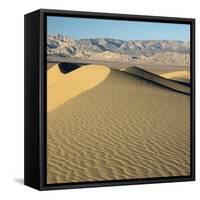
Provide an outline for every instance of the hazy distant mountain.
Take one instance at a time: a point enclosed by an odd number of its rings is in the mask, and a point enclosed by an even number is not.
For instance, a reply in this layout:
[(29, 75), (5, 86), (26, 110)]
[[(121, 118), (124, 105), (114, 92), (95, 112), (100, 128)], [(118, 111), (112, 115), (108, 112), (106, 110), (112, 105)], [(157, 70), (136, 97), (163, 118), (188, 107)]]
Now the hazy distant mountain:
[(97, 60), (123, 61), (130, 62), (143, 62), (148, 61), (161, 63), (182, 64), (189, 64), (190, 56), (189, 57), (190, 47), (190, 43), (181, 41), (173, 40), (130, 40), (126, 41), (122, 40), (106, 38), (86, 39), (75, 40), (69, 37), (57, 34), (59, 35), (49, 35), (47, 38), (47, 55), (50, 56), (62, 57), (77, 58)]

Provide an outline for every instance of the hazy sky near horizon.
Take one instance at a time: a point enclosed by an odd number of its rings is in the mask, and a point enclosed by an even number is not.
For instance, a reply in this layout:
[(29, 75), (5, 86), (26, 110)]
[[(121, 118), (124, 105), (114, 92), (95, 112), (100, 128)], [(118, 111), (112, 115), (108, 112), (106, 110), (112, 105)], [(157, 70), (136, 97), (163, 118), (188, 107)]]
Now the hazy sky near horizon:
[(60, 34), (65, 35), (71, 37), (75, 39), (98, 38), (110, 38), (126, 40), (175, 40), (190, 41), (190, 25), (186, 24), (159, 23), (131, 21), (117, 20), (94, 19), (82, 18), (69, 17), (51, 16), (47, 16), (47, 35)]

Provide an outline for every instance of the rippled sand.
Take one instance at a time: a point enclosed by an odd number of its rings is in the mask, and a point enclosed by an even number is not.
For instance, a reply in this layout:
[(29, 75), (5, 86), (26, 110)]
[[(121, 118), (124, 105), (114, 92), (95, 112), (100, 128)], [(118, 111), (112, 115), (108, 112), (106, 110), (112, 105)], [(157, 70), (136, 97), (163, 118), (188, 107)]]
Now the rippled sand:
[[(118, 70), (112, 70), (93, 87), (78, 94), (60, 104), (49, 111), (47, 124), (48, 128), (47, 137), (47, 184), (92, 181), (143, 178), (156, 177), (181, 176), (190, 175), (190, 96), (176, 92)], [(48, 76), (48, 90), (53, 90), (54, 84), (49, 85), (51, 81)], [(98, 68), (96, 76), (103, 66), (95, 66)], [(95, 75), (87, 71), (89, 77)], [(73, 81), (64, 83), (73, 85)], [(66, 94), (71, 91), (66, 90)]]

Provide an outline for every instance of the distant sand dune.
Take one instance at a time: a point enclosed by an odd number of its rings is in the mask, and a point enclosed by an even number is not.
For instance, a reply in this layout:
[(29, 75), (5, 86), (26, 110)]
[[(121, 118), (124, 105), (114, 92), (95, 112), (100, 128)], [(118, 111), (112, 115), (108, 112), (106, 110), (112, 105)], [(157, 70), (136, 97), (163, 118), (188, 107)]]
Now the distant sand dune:
[[(176, 176), (185, 176), (190, 175), (190, 97), (181, 93), (173, 91), (161, 86), (133, 75), (116, 70), (109, 70), (103, 66), (94, 66), (94, 68), (85, 66), (65, 75), (69, 78), (62, 78), (64, 74), (59, 74), (56, 67), (52, 69), (52, 75), (48, 75), (48, 98), (55, 98), (52, 104), (48, 104), (50, 112), (48, 112), (47, 123), (48, 127), (47, 136), (47, 183), (57, 183), (110, 180)], [(59, 96), (58, 100), (53, 96)], [(64, 96), (69, 94), (70, 98)], [(62, 90), (58, 94), (57, 90)], [(79, 92), (71, 92), (75, 90)]]
[(102, 82), (108, 75), (110, 71), (110, 69), (104, 66), (100, 65), (89, 65), (85, 66), (66, 74), (61, 73), (61, 72), (57, 64), (56, 64), (47, 71), (47, 80), (48, 78), (47, 86), (48, 87), (47, 94), (47, 110), (48, 112), (54, 109), (66, 101), (83, 92), (92, 88)]
[[(181, 92), (181, 93), (189, 95), (190, 93), (190, 87), (183, 85), (179, 83), (177, 83), (166, 78), (167, 77), (157, 75), (142, 69), (137, 67), (130, 67), (123, 69), (120, 71), (126, 72), (132, 74), (141, 78), (155, 83), (161, 86), (166, 87), (173, 90), (177, 92)], [(174, 73), (177, 74), (179, 73)], [(168, 76), (169, 78), (169, 75)]]
[(174, 80), (183, 82), (190, 83), (190, 72), (186, 71), (174, 71), (176, 72), (171, 72), (159, 75), (165, 78)]

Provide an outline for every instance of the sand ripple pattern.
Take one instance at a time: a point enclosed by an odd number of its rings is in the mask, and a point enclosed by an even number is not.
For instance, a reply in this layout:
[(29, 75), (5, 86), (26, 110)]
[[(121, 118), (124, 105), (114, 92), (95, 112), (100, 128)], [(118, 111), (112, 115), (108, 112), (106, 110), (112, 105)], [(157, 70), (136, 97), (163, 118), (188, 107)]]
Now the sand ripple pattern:
[(47, 183), (62, 183), (92, 181), (124, 179), (176, 176), (184, 176), (190, 174), (190, 123), (189, 115), (190, 111), (190, 97), (161, 87), (123, 72), (112, 70), (106, 80), (97, 86), (71, 99), (52, 111), (48, 113), (47, 154)]

